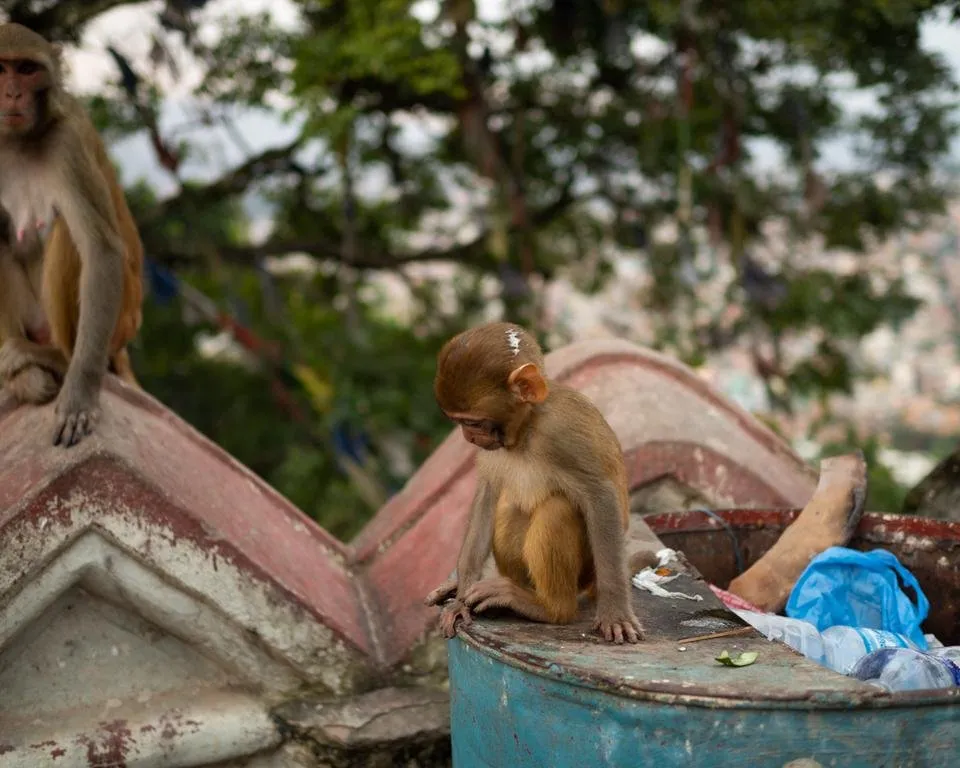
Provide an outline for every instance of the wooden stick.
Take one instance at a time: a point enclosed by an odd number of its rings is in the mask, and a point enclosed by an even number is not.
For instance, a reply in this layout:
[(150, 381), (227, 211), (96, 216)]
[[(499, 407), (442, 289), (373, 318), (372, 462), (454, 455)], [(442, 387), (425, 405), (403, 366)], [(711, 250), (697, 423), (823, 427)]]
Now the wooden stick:
[(684, 638), (677, 641), (679, 643), (692, 643), (707, 640), (736, 636), (748, 634), (755, 629), (751, 626), (745, 626), (719, 632), (698, 636)]

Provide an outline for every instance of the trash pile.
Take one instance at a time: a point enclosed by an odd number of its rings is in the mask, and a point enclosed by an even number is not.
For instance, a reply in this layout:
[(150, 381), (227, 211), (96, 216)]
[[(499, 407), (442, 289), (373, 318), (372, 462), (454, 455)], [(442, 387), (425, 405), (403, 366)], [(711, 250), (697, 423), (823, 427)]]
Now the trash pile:
[(697, 601), (704, 600), (701, 595), (666, 590), (663, 586), (679, 577), (680, 573), (676, 568), (677, 554), (673, 549), (663, 548), (655, 553), (658, 561), (656, 566), (647, 566), (633, 576), (631, 581), (635, 587), (649, 592), (659, 597), (667, 597)]
[(890, 692), (960, 686), (960, 647), (944, 647), (934, 636), (922, 633), (921, 626), (929, 610), (928, 600), (913, 575), (887, 550), (864, 552), (832, 546), (812, 560), (792, 589), (786, 608), (786, 616), (749, 609), (726, 600), (720, 589), (718, 593), (731, 610), (771, 640), (780, 640), (808, 658), (838, 672), (879, 686)]
[(889, 551), (877, 549), (865, 553), (845, 547), (860, 518), (866, 494), (866, 469), (862, 453), (824, 459), (816, 494), (770, 550), (724, 590), (712, 587), (727, 607), (771, 640), (780, 640), (808, 658), (838, 672), (871, 683), (891, 692), (960, 686), (960, 647), (944, 647), (934, 636), (923, 633), (921, 626), (929, 611), (929, 601), (913, 574)]

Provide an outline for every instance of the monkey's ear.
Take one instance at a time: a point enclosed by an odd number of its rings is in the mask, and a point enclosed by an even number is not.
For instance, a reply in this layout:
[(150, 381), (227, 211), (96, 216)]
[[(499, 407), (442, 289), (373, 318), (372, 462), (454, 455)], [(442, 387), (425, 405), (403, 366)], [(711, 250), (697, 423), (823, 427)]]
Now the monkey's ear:
[(546, 398), (548, 390), (548, 386), (537, 365), (531, 363), (527, 363), (513, 370), (508, 378), (508, 386), (511, 392), (522, 402), (537, 403), (543, 402)]

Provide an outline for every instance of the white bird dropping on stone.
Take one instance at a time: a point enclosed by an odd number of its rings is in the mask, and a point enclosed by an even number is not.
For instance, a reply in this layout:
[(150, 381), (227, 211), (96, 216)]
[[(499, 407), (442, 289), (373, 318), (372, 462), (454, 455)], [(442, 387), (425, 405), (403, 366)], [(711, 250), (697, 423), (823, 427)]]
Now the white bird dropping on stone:
[(506, 332), (508, 343), (515, 357), (518, 355), (520, 348), (520, 337), (516, 330), (511, 328)]

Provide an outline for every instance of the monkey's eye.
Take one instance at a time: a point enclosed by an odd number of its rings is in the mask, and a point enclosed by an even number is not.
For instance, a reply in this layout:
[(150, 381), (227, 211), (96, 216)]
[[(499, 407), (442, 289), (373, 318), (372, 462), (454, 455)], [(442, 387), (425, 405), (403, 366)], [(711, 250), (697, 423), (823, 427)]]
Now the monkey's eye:
[(40, 65), (33, 61), (26, 60), (18, 63), (16, 69), (17, 73), (21, 75), (30, 75), (35, 73), (40, 70)]

